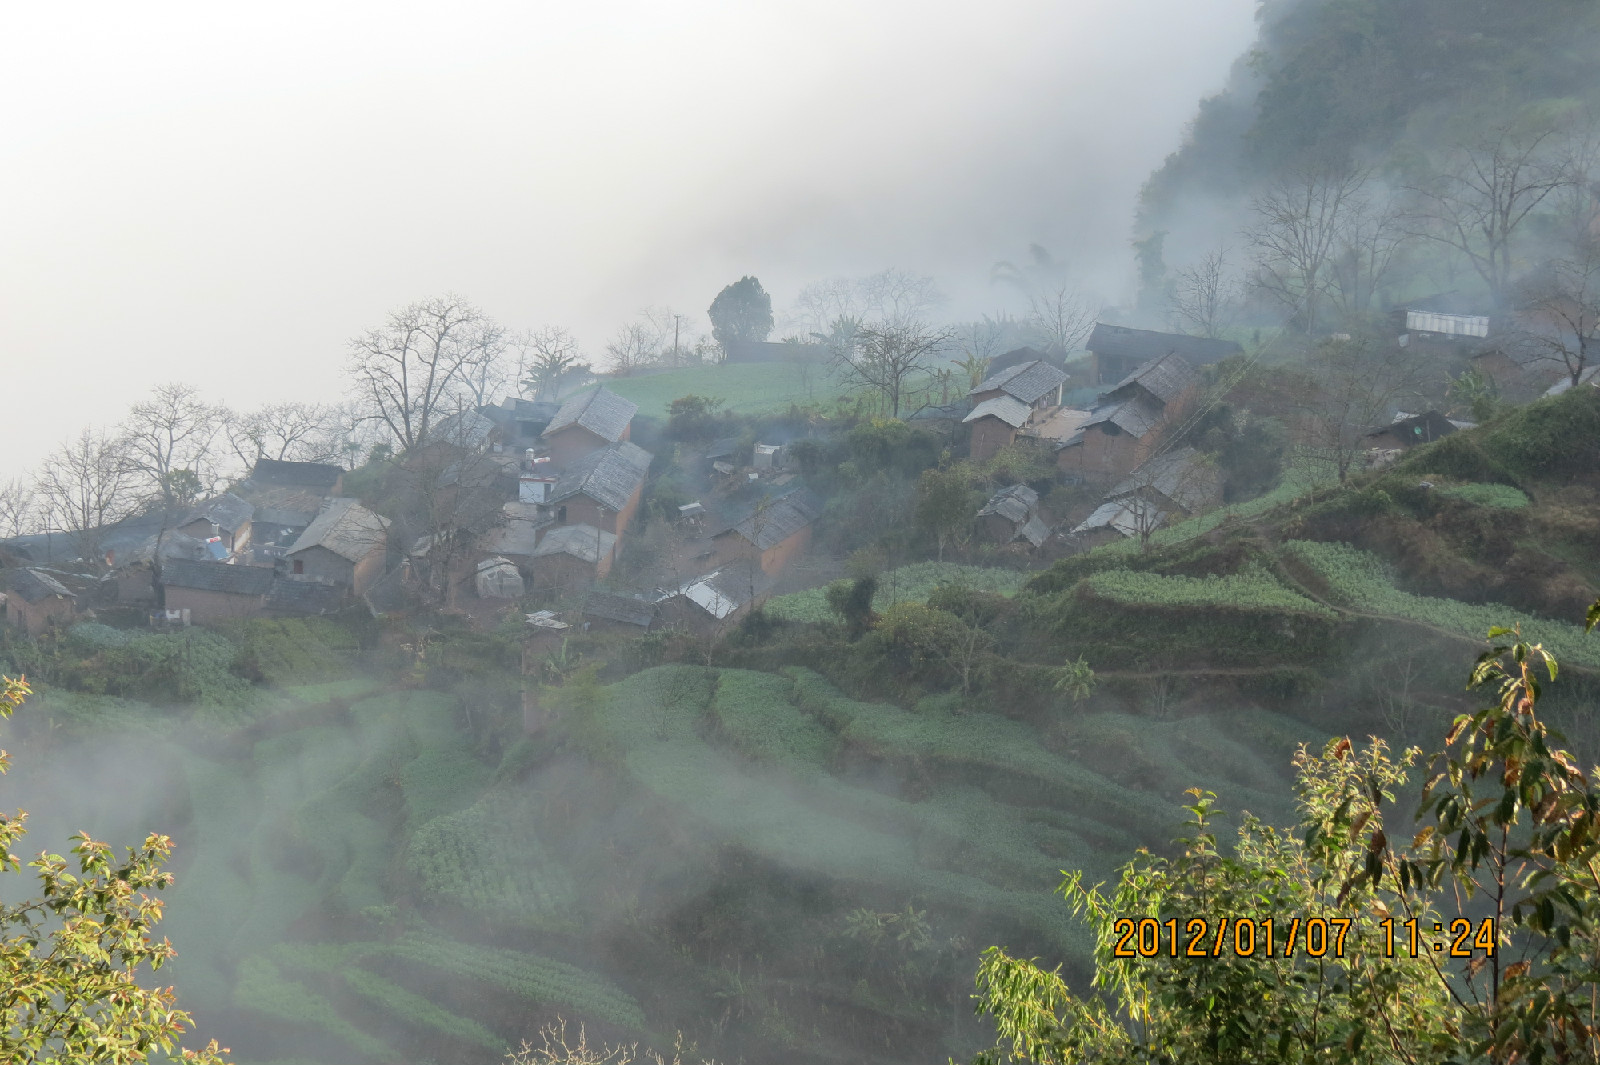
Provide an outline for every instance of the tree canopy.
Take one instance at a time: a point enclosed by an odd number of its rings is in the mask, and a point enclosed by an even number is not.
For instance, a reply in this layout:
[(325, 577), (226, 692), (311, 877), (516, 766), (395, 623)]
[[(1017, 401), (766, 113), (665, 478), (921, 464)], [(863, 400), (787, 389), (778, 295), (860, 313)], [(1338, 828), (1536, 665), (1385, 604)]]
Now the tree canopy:
[(712, 302), (707, 312), (710, 319), (715, 340), (725, 348), (730, 341), (764, 341), (771, 334), (774, 324), (771, 299), (756, 277), (748, 275), (722, 289)]

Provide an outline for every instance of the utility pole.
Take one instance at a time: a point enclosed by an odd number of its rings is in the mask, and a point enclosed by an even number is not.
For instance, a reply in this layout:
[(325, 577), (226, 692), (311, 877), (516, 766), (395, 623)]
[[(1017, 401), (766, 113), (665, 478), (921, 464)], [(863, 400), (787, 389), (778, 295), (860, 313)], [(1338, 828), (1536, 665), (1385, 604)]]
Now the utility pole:
[(673, 360), (674, 365), (678, 365), (680, 360), (679, 347), (679, 335), (682, 315), (674, 313), (674, 337)]

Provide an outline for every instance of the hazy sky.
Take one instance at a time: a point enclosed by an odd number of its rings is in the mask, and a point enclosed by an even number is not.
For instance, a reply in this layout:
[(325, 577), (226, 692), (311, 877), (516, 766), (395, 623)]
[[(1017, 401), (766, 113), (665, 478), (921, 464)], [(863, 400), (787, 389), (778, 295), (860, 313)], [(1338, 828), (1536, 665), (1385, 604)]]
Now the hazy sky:
[(508, 325), (567, 324), (595, 354), (617, 322), (648, 303), (701, 314), (719, 287), (747, 272), (759, 276), (781, 310), (807, 281), (893, 266), (937, 275), (963, 315), (1004, 302), (987, 284), (989, 265), (1038, 241), (1092, 273), (1105, 296), (1126, 296), (1128, 223), (1139, 182), (1178, 142), (1200, 96), (1220, 88), (1230, 61), (1250, 42), (1254, 0), (757, 0), (662, 3), (9, 4), (0, 13), (0, 479), (22, 473), (83, 424), (112, 424), (152, 383), (186, 379), (228, 404), (337, 396), (346, 339), (406, 302), (454, 289)]

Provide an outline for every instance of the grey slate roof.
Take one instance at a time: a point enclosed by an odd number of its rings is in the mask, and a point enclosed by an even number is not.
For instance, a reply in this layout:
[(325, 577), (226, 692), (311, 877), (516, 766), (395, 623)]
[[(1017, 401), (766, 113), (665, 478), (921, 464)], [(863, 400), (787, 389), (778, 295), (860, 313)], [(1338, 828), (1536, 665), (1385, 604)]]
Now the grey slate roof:
[(619, 441), (638, 409), (637, 405), (601, 386), (593, 392), (573, 396), (566, 400), (541, 435), (548, 436), (574, 425), (580, 426), (613, 443)]
[(210, 557), (206, 544), (198, 538), (174, 531), (169, 531), (162, 535), (151, 535), (125, 551), (117, 552), (115, 558), (116, 567), (119, 571), (122, 567), (151, 562), (156, 555), (158, 539), (162, 559), (187, 559), (196, 560)]
[[(1142, 397), (1136, 396), (1121, 402), (1106, 403), (1096, 408), (1082, 428), (1086, 430), (1094, 426), (1109, 423), (1136, 437), (1141, 437), (1161, 424), (1162, 413)], [(1062, 447), (1068, 446), (1081, 440), (1081, 433), (1063, 442)]]
[(1108, 398), (1116, 399), (1127, 398), (1135, 386), (1141, 387), (1163, 403), (1170, 403), (1199, 380), (1198, 374), (1185, 359), (1177, 355), (1168, 355), (1141, 365), (1121, 381), (1108, 394)]
[(211, 561), (197, 561), (182, 559), (172, 559), (163, 564), (160, 579), (165, 586), (243, 595), (261, 596), (266, 594), (274, 579), (272, 570), (263, 567), (232, 565)]
[(1032, 409), (1024, 403), (1009, 395), (1002, 395), (985, 400), (976, 406), (962, 419), (963, 423), (970, 423), (987, 416), (995, 417), (1014, 428), (1020, 427), (1027, 422)]
[(387, 519), (363, 507), (353, 498), (338, 497), (329, 500), (321, 512), (296, 540), (289, 554), (293, 555), (314, 547), (322, 547), (351, 562), (357, 562), (386, 542), (385, 531), (389, 524)]
[(28, 603), (34, 603), (53, 596), (76, 598), (75, 594), (50, 575), (34, 569), (23, 569), (12, 572), (10, 579), (10, 591)]
[(344, 471), (341, 467), (318, 463), (281, 461), (262, 458), (256, 462), (249, 479), (258, 485), (291, 486), (316, 489), (325, 493), (330, 491)]
[(1007, 368), (991, 376), (969, 391), (968, 395), (975, 395), (998, 389), (1026, 404), (1032, 404), (1063, 384), (1067, 377), (1064, 371), (1041, 360), (1036, 360)]
[(809, 525), (820, 512), (820, 505), (808, 492), (802, 490), (791, 492), (752, 510), (719, 535), (737, 534), (763, 551), (784, 541)]
[(1214, 498), (1218, 484), (1218, 476), (1214, 468), (1204, 462), (1193, 448), (1186, 447), (1150, 459), (1116, 485), (1108, 495), (1108, 499), (1115, 499), (1147, 489), (1159, 493), (1193, 514), (1202, 509)]
[(344, 589), (335, 585), (318, 581), (296, 580), (280, 577), (273, 581), (265, 597), (265, 605), (270, 609), (299, 614), (322, 614), (336, 612), (344, 605)]
[(615, 535), (586, 524), (556, 526), (549, 530), (530, 553), (532, 557), (546, 557), (558, 554), (566, 554), (588, 563), (595, 563), (614, 549), (617, 539)]
[(591, 452), (572, 465), (556, 483), (549, 501), (557, 502), (582, 493), (611, 511), (621, 510), (642, 483), (653, 457), (650, 453), (630, 442), (622, 441)]
[(994, 494), (979, 512), (979, 517), (998, 515), (1015, 524), (1024, 523), (1034, 512), (1038, 503), (1038, 492), (1024, 484), (1014, 484), (1001, 489)]
[(1242, 348), (1235, 342), (1137, 329), (1097, 322), (1085, 346), (1088, 350), (1097, 354), (1143, 362), (1174, 354), (1180, 355), (1192, 365), (1209, 365), (1236, 354), (1242, 354)]
[(1165, 514), (1157, 509), (1154, 504), (1137, 497), (1129, 497), (1101, 504), (1087, 519), (1071, 530), (1075, 534), (1110, 528), (1124, 536), (1138, 535), (1141, 530), (1150, 531), (1160, 526), (1165, 520)]
[(655, 605), (648, 601), (602, 591), (594, 591), (589, 594), (582, 609), (583, 615), (648, 628), (655, 616)]
[(1023, 525), (1017, 532), (1017, 537), (1028, 540), (1030, 544), (1036, 548), (1041, 546), (1049, 536), (1050, 527), (1039, 514), (1035, 513)]
[(254, 506), (249, 502), (230, 492), (198, 504), (182, 524), (186, 524), (198, 520), (205, 520), (230, 533), (235, 532), (253, 520)]
[(463, 409), (449, 415), (430, 428), (429, 441), (475, 450), (486, 448), (491, 434), (497, 427), (496, 422), (474, 409)]

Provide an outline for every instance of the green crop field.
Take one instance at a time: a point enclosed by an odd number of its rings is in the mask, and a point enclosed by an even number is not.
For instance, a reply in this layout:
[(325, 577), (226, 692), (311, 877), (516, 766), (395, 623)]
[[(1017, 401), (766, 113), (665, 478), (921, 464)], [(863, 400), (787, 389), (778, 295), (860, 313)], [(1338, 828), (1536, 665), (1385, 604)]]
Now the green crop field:
[[(873, 609), (880, 612), (899, 602), (924, 602), (938, 586), (949, 584), (1010, 596), (1015, 594), (1031, 575), (1022, 571), (997, 567), (985, 567), (928, 561), (900, 567), (880, 576), (878, 589), (873, 599)], [(826, 588), (819, 587), (774, 597), (767, 602), (764, 609), (774, 616), (797, 622), (820, 622), (837, 620), (826, 602)]]

